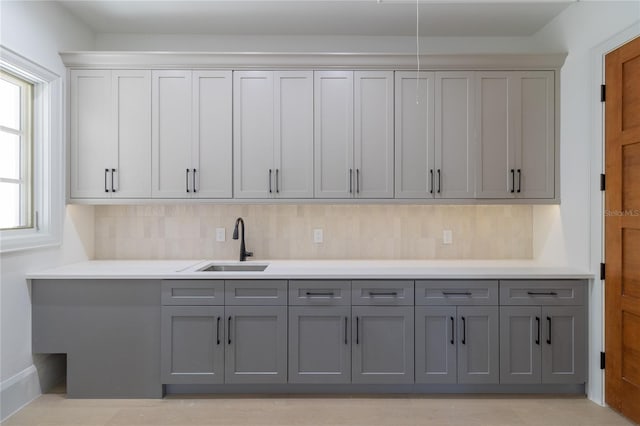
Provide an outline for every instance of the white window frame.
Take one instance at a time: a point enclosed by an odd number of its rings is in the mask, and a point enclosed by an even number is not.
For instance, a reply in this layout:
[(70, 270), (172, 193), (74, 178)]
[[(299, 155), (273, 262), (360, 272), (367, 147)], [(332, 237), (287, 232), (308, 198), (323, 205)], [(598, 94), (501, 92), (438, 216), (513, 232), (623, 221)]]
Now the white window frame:
[(62, 77), (0, 45), (0, 68), (33, 84), (33, 139), (32, 164), (33, 170), (32, 179), (34, 223), (32, 227), (21, 229), (9, 229), (0, 231), (0, 253), (60, 245), (62, 236), (64, 200), (64, 157), (63, 118)]

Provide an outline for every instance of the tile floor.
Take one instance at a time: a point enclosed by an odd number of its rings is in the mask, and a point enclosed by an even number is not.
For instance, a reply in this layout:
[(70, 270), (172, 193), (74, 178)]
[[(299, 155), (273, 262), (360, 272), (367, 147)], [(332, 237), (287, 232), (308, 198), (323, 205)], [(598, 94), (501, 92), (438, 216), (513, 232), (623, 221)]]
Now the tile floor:
[(584, 426), (633, 425), (610, 409), (601, 407), (582, 397), (552, 396), (432, 396), (314, 396), (169, 396), (161, 400), (125, 400), (67, 399), (64, 394), (45, 394), (3, 423), (6, 426), (125, 426), (141, 425), (158, 426), (170, 425), (199, 426), (210, 425), (233, 426), (237, 425), (302, 426), (352, 425), (356, 426), (419, 426), (428, 425), (447, 426), (500, 425)]

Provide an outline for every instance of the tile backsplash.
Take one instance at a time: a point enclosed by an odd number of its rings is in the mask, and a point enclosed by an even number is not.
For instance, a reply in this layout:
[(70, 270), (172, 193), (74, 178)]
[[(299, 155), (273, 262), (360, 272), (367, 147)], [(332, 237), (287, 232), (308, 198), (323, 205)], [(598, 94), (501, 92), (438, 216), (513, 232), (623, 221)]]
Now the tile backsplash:
[[(533, 257), (532, 220), (532, 206), (523, 205), (447, 206), (425, 205), (265, 205), (229, 205), (178, 204), (172, 205), (118, 206), (95, 206), (95, 254), (97, 259), (237, 259), (240, 243), (231, 239), (235, 219), (241, 216), (245, 220), (247, 249), (254, 252), (254, 259), (529, 259)], [(226, 242), (216, 242), (216, 228), (226, 228)], [(313, 230), (319, 228), (323, 230), (323, 243), (313, 243)], [(452, 244), (443, 244), (443, 233), (445, 229), (452, 231)]]

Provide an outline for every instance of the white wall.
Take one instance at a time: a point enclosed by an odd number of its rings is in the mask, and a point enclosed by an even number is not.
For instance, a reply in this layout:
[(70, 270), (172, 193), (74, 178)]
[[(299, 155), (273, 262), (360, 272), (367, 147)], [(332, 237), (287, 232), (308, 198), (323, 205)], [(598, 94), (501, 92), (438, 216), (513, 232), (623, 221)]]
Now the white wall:
[[(29, 288), (24, 277), (26, 273), (63, 264), (92, 258), (94, 251), (94, 209), (90, 206), (71, 206), (66, 208), (62, 243), (60, 247), (1, 254), (0, 262), (0, 420), (4, 418), (37, 396), (40, 391), (34, 362), (47, 371), (47, 360), (33, 357), (31, 351), (31, 305)], [(48, 69), (65, 79), (66, 70), (58, 55), (61, 50), (89, 50), (94, 48), (94, 35), (88, 28), (79, 22), (58, 4), (51, 2), (3, 1), (0, 5), (0, 42), (3, 46)], [(59, 164), (53, 173), (64, 173), (64, 164)]]

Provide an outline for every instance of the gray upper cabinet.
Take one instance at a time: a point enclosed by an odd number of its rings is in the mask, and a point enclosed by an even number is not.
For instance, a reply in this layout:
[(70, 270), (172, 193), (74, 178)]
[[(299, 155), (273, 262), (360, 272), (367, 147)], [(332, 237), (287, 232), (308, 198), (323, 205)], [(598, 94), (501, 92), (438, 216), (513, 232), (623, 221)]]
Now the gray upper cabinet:
[(456, 320), (457, 313), (455, 306), (440, 306), (434, 307), (416, 306), (415, 311), (415, 383), (450, 384), (457, 384), (457, 359)]
[(350, 325), (351, 308), (347, 306), (307, 306), (303, 307), (289, 307), (289, 383), (317, 383), (328, 384), (351, 383), (351, 338)]
[(71, 198), (147, 198), (151, 196), (151, 71), (145, 70), (71, 70), (70, 79), (71, 193)]
[(458, 334), (458, 383), (465, 384), (499, 384), (499, 312), (497, 306), (457, 306)]
[(476, 114), (478, 145), (477, 168), (477, 198), (505, 198), (552, 199), (555, 195), (555, 89), (554, 71), (488, 71), (476, 73)]
[(352, 352), (352, 382), (363, 384), (391, 384), (414, 383), (414, 307), (380, 306), (352, 306), (352, 333), (353, 337)]
[(394, 153), (393, 90), (393, 72), (381, 71), (316, 71), (314, 76), (315, 130), (315, 198), (393, 198)]
[(158, 198), (231, 198), (231, 87), (231, 72), (224, 71), (154, 70), (152, 74), (152, 196)]
[(239, 198), (313, 198), (313, 73), (309, 71), (236, 71), (234, 75), (234, 178), (235, 196)]
[(287, 306), (225, 306), (226, 343), (225, 356), (225, 383), (249, 383), (253, 384), (268, 383), (286, 383), (287, 379)]
[(220, 306), (162, 306), (162, 314), (161, 359), (163, 384), (221, 384), (224, 380), (224, 307)]
[(474, 141), (475, 117), (475, 82), (473, 72), (422, 72), (416, 77), (416, 72), (396, 72), (396, 174), (396, 198), (473, 198), (475, 194), (475, 145)]

